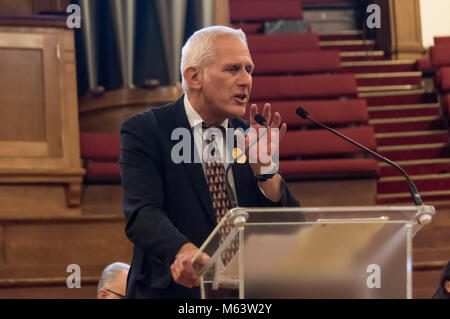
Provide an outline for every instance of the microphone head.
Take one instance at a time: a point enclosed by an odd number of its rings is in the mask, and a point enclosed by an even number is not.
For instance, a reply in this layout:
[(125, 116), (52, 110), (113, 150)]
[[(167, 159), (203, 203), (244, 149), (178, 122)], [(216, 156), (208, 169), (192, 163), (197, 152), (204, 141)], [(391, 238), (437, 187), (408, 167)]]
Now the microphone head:
[(297, 116), (298, 114), (301, 118), (306, 119), (307, 119), (309, 115), (308, 112), (305, 111), (302, 107), (298, 107), (296, 110)]
[(262, 115), (258, 114), (256, 114), (254, 118), (257, 123), (263, 126), (267, 126), (266, 120)]

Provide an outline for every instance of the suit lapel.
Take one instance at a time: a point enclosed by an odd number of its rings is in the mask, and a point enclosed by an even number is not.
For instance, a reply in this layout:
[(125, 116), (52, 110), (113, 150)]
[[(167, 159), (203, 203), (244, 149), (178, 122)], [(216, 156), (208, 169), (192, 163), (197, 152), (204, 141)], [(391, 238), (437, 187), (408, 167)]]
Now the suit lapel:
[[(193, 188), (206, 211), (208, 216), (215, 225), (217, 222), (209, 193), (209, 189), (207, 185), (206, 180), (201, 163), (185, 163), (183, 162), (179, 165), (184, 165)], [(194, 152), (197, 152), (192, 131), (186, 114), (183, 101), (184, 94), (174, 105), (169, 112), (168, 111), (162, 120), (162, 123), (168, 123), (167, 127), (167, 131), (172, 148), (178, 141), (171, 141), (170, 138), (173, 130), (181, 127), (186, 128), (191, 132), (190, 136), (191, 140), (191, 159), (194, 160)]]

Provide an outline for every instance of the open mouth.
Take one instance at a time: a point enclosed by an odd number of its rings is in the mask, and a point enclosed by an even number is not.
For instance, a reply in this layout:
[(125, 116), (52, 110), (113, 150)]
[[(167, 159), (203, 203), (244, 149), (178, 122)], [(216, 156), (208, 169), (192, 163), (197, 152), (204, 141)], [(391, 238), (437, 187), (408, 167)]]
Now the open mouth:
[(238, 101), (239, 103), (244, 104), (242, 103), (247, 103), (248, 101), (248, 96), (246, 94), (242, 93), (243, 94), (238, 94), (234, 95), (234, 99)]

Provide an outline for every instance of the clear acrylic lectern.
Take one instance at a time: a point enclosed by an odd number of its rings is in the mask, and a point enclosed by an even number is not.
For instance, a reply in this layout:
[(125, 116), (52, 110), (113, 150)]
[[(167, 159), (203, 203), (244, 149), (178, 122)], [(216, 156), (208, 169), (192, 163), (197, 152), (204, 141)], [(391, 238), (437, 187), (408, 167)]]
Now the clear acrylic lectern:
[[(412, 298), (412, 237), (425, 224), (430, 221), (435, 212), (434, 206), (418, 206), (325, 207), (317, 208), (234, 208), (226, 214), (193, 258), (194, 266), (199, 253), (206, 253), (210, 258), (208, 263), (201, 268), (201, 298)], [(230, 261), (223, 258), (228, 251), (233, 256)], [(220, 230), (227, 225), (232, 230), (228, 233)]]

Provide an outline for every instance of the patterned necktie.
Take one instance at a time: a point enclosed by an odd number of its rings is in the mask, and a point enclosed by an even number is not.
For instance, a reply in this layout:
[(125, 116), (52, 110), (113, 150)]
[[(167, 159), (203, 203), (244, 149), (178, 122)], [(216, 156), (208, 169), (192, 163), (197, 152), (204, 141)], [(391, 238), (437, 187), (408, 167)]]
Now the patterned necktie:
[[(211, 148), (211, 152), (212, 160), (206, 162), (206, 176), (213, 207), (218, 224), (220, 221), (231, 207), (227, 191), (225, 177), (225, 170), (221, 154), (216, 154), (217, 141), (215, 135), (211, 135), (211, 139), (205, 141)], [(238, 249), (238, 241), (233, 239), (230, 245), (221, 255), (223, 264), (227, 265)], [(219, 229), (220, 239), (221, 243), (231, 231), (232, 225), (227, 223)], [(205, 129), (213, 128), (212, 127), (203, 122), (201, 127)], [(214, 128), (219, 128), (224, 135), (224, 128), (222, 126)], [(215, 143), (210, 145), (210, 143)]]

